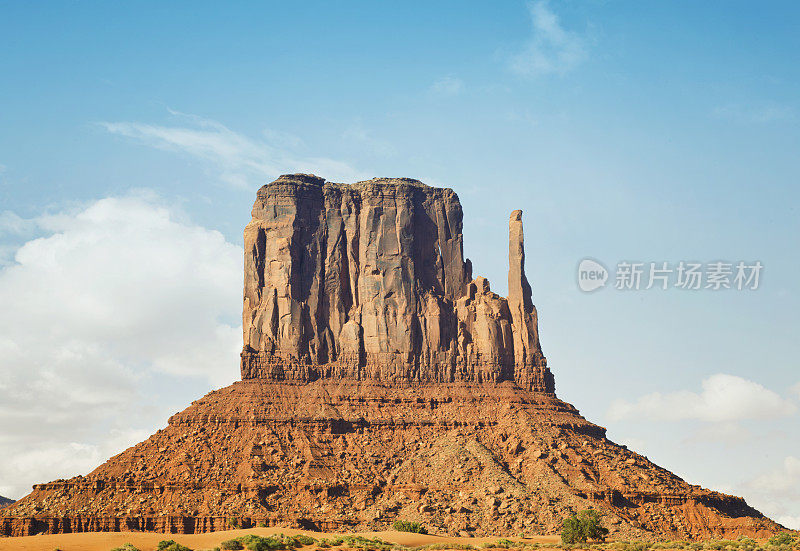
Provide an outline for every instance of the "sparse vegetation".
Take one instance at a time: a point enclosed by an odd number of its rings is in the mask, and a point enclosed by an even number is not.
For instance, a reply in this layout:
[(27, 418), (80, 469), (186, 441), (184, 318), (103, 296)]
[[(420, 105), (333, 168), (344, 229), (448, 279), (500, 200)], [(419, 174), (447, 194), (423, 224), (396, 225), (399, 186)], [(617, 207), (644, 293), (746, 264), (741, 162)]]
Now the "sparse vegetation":
[(268, 551), (291, 550), (301, 547), (312, 545), (319, 541), (314, 538), (306, 535), (300, 534), (293, 536), (286, 536), (282, 534), (265, 537), (250, 534), (245, 536), (222, 542), (221, 546), (223, 550), (232, 551), (247, 549), (251, 551)]
[[(800, 538), (791, 533), (783, 533), (772, 537), (768, 541), (760, 543), (750, 538), (742, 536), (736, 540), (712, 540), (691, 542), (683, 540), (646, 541), (636, 540), (620, 540), (607, 543), (597, 543), (591, 544), (579, 542), (553, 545), (548, 544), (541, 547), (547, 548), (574, 549), (588, 549), (606, 551), (660, 551), (675, 550), (698, 551), (800, 551)], [(517, 544), (518, 547), (532, 548), (537, 544)], [(495, 544), (489, 544), (484, 547), (502, 547)]]
[(418, 522), (396, 520), (393, 524), (393, 529), (397, 531), (421, 534), (427, 534), (428, 532), (425, 526)]
[[(604, 541), (609, 529), (604, 528), (601, 524), (601, 516), (599, 512), (595, 510), (585, 510), (564, 520), (561, 535), (562, 542), (566, 544), (586, 543), (588, 540)], [(624, 551), (644, 551), (634, 549)]]
[(774, 535), (768, 540), (768, 544), (774, 546), (783, 546), (781, 545), (794, 546), (797, 542), (797, 536), (789, 532), (778, 533)]
[(114, 548), (110, 551), (140, 551), (140, 550), (130, 543), (126, 543), (120, 547)]
[(157, 549), (159, 551), (193, 551), (188, 547), (178, 543), (173, 540), (163, 540), (158, 544)]

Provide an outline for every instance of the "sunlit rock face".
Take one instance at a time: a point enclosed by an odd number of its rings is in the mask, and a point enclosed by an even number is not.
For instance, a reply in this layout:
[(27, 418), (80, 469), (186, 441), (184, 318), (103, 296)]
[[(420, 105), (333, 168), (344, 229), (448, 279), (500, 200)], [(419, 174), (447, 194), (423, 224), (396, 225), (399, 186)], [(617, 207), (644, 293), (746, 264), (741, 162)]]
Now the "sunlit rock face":
[(554, 383), (539, 345), (536, 312), (531, 299), (531, 289), (525, 277), (521, 211), (514, 211), (510, 224), (509, 261), (509, 300), (494, 294), (484, 278), (471, 281), (471, 263), (463, 259), (462, 208), (453, 190), (430, 187), (411, 179), (375, 179), (350, 185), (331, 183), (312, 175), (286, 175), (260, 188), (245, 233), (244, 346), (242, 361), (242, 378), (312, 381), (322, 377), (406, 383), (515, 381), (526, 389), (553, 393)]

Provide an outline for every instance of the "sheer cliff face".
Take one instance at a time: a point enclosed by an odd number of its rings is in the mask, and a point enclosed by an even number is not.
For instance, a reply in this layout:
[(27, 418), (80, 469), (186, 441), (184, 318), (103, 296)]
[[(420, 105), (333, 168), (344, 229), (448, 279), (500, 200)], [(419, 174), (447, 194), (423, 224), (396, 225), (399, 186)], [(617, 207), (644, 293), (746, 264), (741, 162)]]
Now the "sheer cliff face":
[(260, 189), (245, 231), (244, 346), (241, 377), (308, 381), (329, 377), (390, 382), (516, 381), (528, 389), (553, 392), (553, 381), (540, 350), (530, 289), (525, 276), (520, 210), (511, 215), (509, 300), (492, 293), (483, 277), (471, 282), (469, 262), (463, 259), (462, 208), (453, 190), (433, 188), (411, 179), (375, 179), (350, 185), (333, 184), (311, 175), (286, 175)]

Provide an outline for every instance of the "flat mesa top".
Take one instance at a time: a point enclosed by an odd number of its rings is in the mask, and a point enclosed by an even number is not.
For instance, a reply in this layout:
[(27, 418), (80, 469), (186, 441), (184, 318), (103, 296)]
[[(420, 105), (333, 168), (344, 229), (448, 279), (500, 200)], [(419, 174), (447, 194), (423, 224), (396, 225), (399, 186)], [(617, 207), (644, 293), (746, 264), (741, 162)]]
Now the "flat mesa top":
[(289, 185), (297, 188), (318, 189), (330, 189), (345, 190), (352, 189), (359, 190), (381, 188), (381, 187), (398, 189), (407, 188), (416, 188), (421, 190), (432, 191), (440, 189), (452, 192), (449, 188), (437, 188), (429, 186), (418, 180), (409, 178), (394, 178), (378, 177), (350, 184), (330, 182), (324, 178), (311, 174), (303, 174), (299, 173), (282, 175), (272, 182), (264, 185), (259, 189), (258, 196), (263, 195), (276, 188)]

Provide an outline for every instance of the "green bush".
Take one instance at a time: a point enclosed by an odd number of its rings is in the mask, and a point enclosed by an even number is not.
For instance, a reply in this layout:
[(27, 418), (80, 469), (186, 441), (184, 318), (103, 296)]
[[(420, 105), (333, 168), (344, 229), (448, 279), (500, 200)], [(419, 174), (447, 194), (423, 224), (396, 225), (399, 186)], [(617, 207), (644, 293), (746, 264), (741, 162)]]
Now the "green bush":
[(287, 536), (280, 534), (273, 536), (263, 537), (252, 534), (222, 542), (222, 549), (226, 551), (234, 551), (243, 549), (247, 549), (251, 551), (268, 551), (291, 550), (317, 543), (317, 539), (301, 534), (293, 536)]
[(564, 544), (586, 543), (589, 540), (593, 540), (604, 541), (609, 531), (601, 525), (601, 516), (599, 512), (595, 510), (585, 510), (564, 520), (562, 527), (561, 537)]
[(776, 534), (769, 538), (768, 544), (773, 546), (786, 545), (791, 546), (795, 544), (796, 536), (789, 532), (785, 532)]
[(290, 538), (302, 546), (312, 545), (318, 542), (315, 538), (302, 534), (298, 534)]
[(125, 544), (119, 547), (114, 548), (110, 551), (140, 551), (140, 550), (130, 543), (125, 543)]
[(404, 521), (400, 520), (396, 520), (393, 524), (393, 529), (397, 531), (421, 534), (428, 534), (427, 528), (418, 522)]
[(157, 550), (160, 551), (192, 551), (191, 549), (172, 540), (163, 540), (158, 543)]

